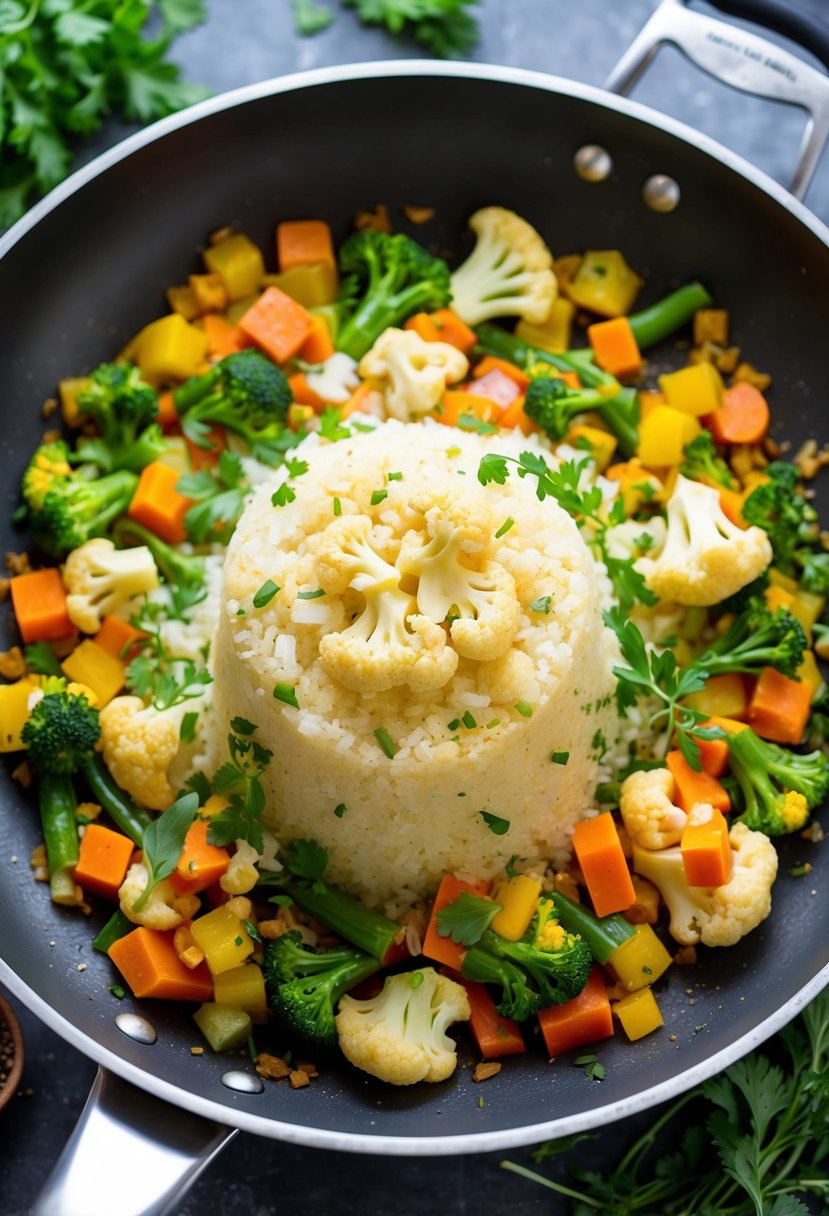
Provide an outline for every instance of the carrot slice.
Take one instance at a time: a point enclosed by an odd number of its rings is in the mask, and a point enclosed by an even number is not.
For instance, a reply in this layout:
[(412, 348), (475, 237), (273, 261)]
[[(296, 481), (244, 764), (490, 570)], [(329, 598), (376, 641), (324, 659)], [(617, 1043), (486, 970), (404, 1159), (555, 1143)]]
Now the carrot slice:
[(767, 740), (782, 744), (797, 744), (801, 742), (810, 713), (813, 691), (812, 683), (808, 680), (794, 681), (771, 667), (765, 667), (760, 675), (748, 706), (747, 719), (757, 734)]
[(284, 363), (296, 354), (312, 330), (313, 317), (307, 310), (278, 288), (272, 286), (267, 288), (238, 321), (238, 329), (277, 363)]
[(187, 511), (192, 504), (192, 500), (179, 493), (176, 487), (180, 473), (157, 460), (146, 466), (140, 474), (139, 482), (127, 512), (130, 517), (148, 528), (166, 542), (172, 544), (182, 543), (186, 538), (183, 520)]
[(613, 1036), (614, 1030), (610, 1003), (600, 969), (594, 965), (586, 986), (576, 998), (563, 1004), (550, 1006), (538, 1012), (538, 1019), (548, 1054), (552, 1059), (569, 1050)]
[(87, 892), (99, 895), (114, 902), (117, 901), (119, 889), (127, 872), (135, 847), (131, 839), (102, 825), (91, 823), (86, 826), (79, 847), (79, 859), (74, 872), (74, 879)]
[(679, 750), (670, 752), (666, 756), (665, 761), (676, 782), (676, 795), (677, 803), (683, 811), (689, 812), (696, 803), (706, 803), (722, 811), (729, 811), (731, 807), (730, 798), (727, 791), (716, 778), (704, 770), (696, 773)]
[(310, 364), (318, 364), (323, 362), (334, 354), (335, 349), (331, 336), (331, 332), (323, 316), (312, 315), (311, 320), (312, 328), (300, 347), (298, 353), (298, 357)]
[(521, 368), (507, 360), (486, 354), (476, 365), (472, 373), (473, 379), (479, 379), (487, 375), (494, 370), (499, 371), (513, 381), (523, 393), (530, 383), (530, 378)]
[(739, 382), (723, 391), (720, 407), (707, 416), (705, 421), (716, 442), (726, 444), (746, 444), (760, 442), (768, 430), (770, 422), (770, 412), (765, 397), (754, 385), (746, 382)]
[(503, 429), (520, 429), (524, 435), (528, 435), (538, 429), (535, 423), (527, 415), (524, 408), (525, 398), (522, 393), (503, 411), (498, 420), (498, 426)]
[(201, 319), (204, 330), (208, 338), (208, 355), (216, 359), (223, 358), (230, 354), (238, 353), (242, 348), (237, 327), (220, 314), (216, 313), (207, 313)]
[(190, 970), (182, 961), (174, 946), (172, 934), (140, 926), (113, 943), (108, 950), (109, 956), (136, 997), (151, 997), (164, 999), (203, 1002), (209, 999), (212, 993), (212, 978), (205, 962)]
[(494, 401), (487, 397), (461, 389), (445, 391), (432, 416), (436, 421), (448, 426), (457, 426), (460, 418), (464, 416), (470, 416), (486, 422), (493, 421), (500, 411)]
[(171, 876), (171, 884), (178, 893), (198, 893), (217, 882), (229, 867), (230, 859), (227, 849), (210, 843), (207, 837), (209, 822), (205, 819), (195, 819), (186, 834), (181, 855)]
[(335, 269), (336, 261), (331, 230), (326, 222), (318, 220), (284, 221), (278, 224), (276, 234), (278, 263), (281, 274), (295, 267), (318, 263), (324, 263)]
[(20, 633), (24, 643), (59, 640), (72, 635), (74, 628), (66, 609), (66, 594), (59, 571), (55, 568), (48, 568), (15, 576), (10, 583), (13, 608)]
[(642, 371), (642, 357), (630, 323), (626, 316), (620, 316), (593, 324), (587, 327), (587, 336), (593, 350), (597, 364), (605, 371), (617, 377), (634, 377)]
[(316, 413), (322, 413), (325, 407), (325, 401), (315, 391), (308, 382), (306, 372), (298, 371), (287, 379), (292, 392), (294, 400), (298, 404), (311, 406)]
[(418, 334), (423, 340), (432, 342), (446, 340), (442, 336), (440, 330), (431, 316), (425, 312), (421, 312), (410, 317), (404, 322), (403, 329), (412, 330)]
[(610, 812), (604, 812), (593, 818), (582, 820), (576, 824), (573, 836), (573, 845), (595, 912), (600, 917), (625, 910), (635, 902), (636, 895), (615, 823)]
[(436, 329), (437, 339), (455, 346), (465, 354), (469, 353), (478, 341), (476, 333), (450, 308), (442, 308), (431, 314), (431, 319)]
[(448, 873), (442, 879), (436, 895), (423, 943), (422, 952), (425, 957), (459, 971), (466, 951), (464, 947), (455, 943), (448, 937), (441, 936), (438, 930), (437, 914), (447, 905), (457, 899), (464, 890), (478, 896), (485, 896), (489, 893), (490, 883), (482, 881), (469, 883), (460, 880)]
[(520, 1029), (516, 1022), (499, 1014), (494, 1001), (485, 985), (468, 979), (455, 972), (445, 970), (446, 974), (466, 990), (471, 1012), (469, 1025), (483, 1059), (491, 1059), (503, 1056), (523, 1053), (526, 1049)]
[(710, 806), (701, 805), (692, 809), (681, 837), (680, 846), (686, 877), (690, 886), (716, 888), (729, 880), (732, 868), (732, 854), (728, 833), (728, 825), (721, 811)]

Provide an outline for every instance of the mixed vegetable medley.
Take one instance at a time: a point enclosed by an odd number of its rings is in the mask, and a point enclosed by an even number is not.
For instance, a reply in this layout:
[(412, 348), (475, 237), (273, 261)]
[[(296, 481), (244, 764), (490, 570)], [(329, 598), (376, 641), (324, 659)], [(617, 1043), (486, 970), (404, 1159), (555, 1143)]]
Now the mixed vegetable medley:
[[(279, 222), (276, 273), (245, 234), (224, 228), (211, 236), (200, 271), (168, 291), (170, 312), (144, 327), (113, 361), (59, 385), (63, 429), (48, 432), (24, 471), (17, 521), (31, 539), (6, 580), (19, 642), (1, 656), (0, 743), (18, 781), (36, 790), (44, 842), (32, 862), (58, 904), (83, 909), (103, 900), (114, 908), (93, 944), (114, 963), (113, 994), (188, 1002), (210, 1048), (231, 1052), (268, 1033), (279, 1052), (253, 1051), (260, 1073), (304, 1087), (318, 1071), (302, 1057), (337, 1044), (352, 1065), (396, 1085), (447, 1079), (458, 1061), (449, 1026), (467, 1021), (482, 1061), (474, 1079), (494, 1075), (503, 1056), (531, 1050), (536, 1019), (549, 1057), (622, 1033), (634, 1041), (661, 1028), (658, 982), (671, 965), (693, 966), (697, 947), (732, 946), (768, 917), (779, 862), (773, 838), (798, 831), (816, 845), (823, 833), (810, 817), (829, 792), (826, 688), (815, 656), (827, 658), (829, 557), (807, 484), (824, 460), (811, 448), (789, 464), (769, 434), (768, 380), (729, 340), (729, 314), (696, 282), (637, 312), (643, 281), (618, 250), (591, 250), (555, 259), (528, 221), (497, 205), (473, 214), (474, 249), (457, 268), (392, 226), (387, 209), (362, 214), (338, 250), (322, 220)], [(486, 452), (477, 471), (480, 488), (521, 478), (573, 517), (607, 584), (604, 620), (617, 639), (616, 698), (620, 740), (594, 740), (603, 764), (593, 812), (575, 825), (570, 864), (537, 873), (508, 852), (509, 819), (490, 813), (489, 831), (505, 837), (505, 869), (494, 883), (448, 872), (432, 900), (386, 916), (326, 881), (329, 853), (314, 839), (276, 840), (264, 822), (263, 774), (273, 759), (254, 722), (238, 716), (218, 755), (210, 740), (213, 631), (225, 549), (251, 495), (275, 467), (289, 470), (272, 499), (275, 512), (291, 501), (305, 462), (293, 451), (312, 432), (327, 445), (391, 419), (422, 427), (527, 438)], [(675, 340), (672, 372), (648, 367), (648, 349)], [(446, 610), (445, 630), (477, 612), (473, 601)], [(252, 601), (261, 610), (280, 589), (270, 580)], [(394, 746), (376, 730), (376, 742), (393, 764)], [(275, 699), (291, 706), (292, 688), (278, 684)], [(432, 217), (407, 208), (410, 228)], [(567, 765), (568, 753), (551, 749), (550, 764)]]

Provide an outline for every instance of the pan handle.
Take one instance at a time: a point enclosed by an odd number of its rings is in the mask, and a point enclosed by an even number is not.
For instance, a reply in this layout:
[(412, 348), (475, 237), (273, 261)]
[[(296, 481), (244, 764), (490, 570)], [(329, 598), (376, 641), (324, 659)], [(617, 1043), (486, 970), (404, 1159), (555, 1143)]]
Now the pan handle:
[[(800, 107), (809, 114), (789, 188), (794, 197), (803, 198), (829, 135), (829, 78), (782, 48), (748, 31), (687, 8), (684, 0), (663, 0), (611, 73), (604, 85), (609, 91), (625, 95), (631, 90), (660, 47), (668, 43), (675, 45), (696, 65), (720, 81), (748, 93)], [(829, 27), (777, 0), (712, 0), (715, 4), (735, 15), (758, 21), (797, 39), (829, 65)]]
[(222, 1148), (238, 1133), (236, 1129), (225, 1127), (180, 1109), (133, 1086), (104, 1069), (99, 1069), (80, 1119), (31, 1212), (31, 1216), (165, 1216)]

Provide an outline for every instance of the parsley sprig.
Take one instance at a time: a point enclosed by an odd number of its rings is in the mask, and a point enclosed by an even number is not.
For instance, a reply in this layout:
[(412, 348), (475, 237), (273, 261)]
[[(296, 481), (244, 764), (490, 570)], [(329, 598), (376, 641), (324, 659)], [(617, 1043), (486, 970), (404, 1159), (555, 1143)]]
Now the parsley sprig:
[(231, 725), (233, 729), (228, 736), (229, 759), (217, 771), (213, 780), (213, 791), (228, 798), (229, 805), (211, 819), (208, 836), (211, 843), (224, 846), (238, 839), (244, 840), (259, 853), (263, 853), (264, 841), (261, 818), (266, 802), (261, 777), (274, 754), (253, 738), (257, 727), (243, 719), (234, 719)]
[[(390, 35), (413, 38), (436, 57), (449, 58), (468, 55), (477, 44), (479, 33), (476, 20), (466, 9), (478, 0), (342, 0), (343, 5), (354, 9), (362, 24), (384, 27)], [(320, 5), (314, 0), (291, 0), (295, 28), (301, 35), (313, 35), (328, 27), (334, 18), (334, 13), (330, 7)]]
[(439, 936), (448, 937), (457, 944), (470, 947), (478, 943), (498, 912), (502, 909), (502, 905), (492, 900), (474, 895), (468, 891), (462, 891), (458, 898), (452, 901), (439, 910), (436, 918)]
[(206, 469), (182, 475), (177, 484), (178, 491), (195, 502), (184, 515), (184, 525), (188, 538), (195, 544), (210, 542), (227, 543), (243, 510), (250, 487), (245, 477), (241, 460), (238, 455), (225, 450), (221, 452), (214, 473)]
[(132, 660), (125, 670), (125, 683), (128, 690), (161, 712), (202, 695), (213, 679), (204, 665), (199, 667), (194, 660), (173, 655), (163, 639), (162, 626), (168, 620), (188, 621), (193, 606), (204, 598), (206, 592), (203, 587), (184, 586), (178, 587), (170, 585), (171, 603), (147, 600), (131, 619), (131, 624), (145, 635), (142, 641), (142, 653)]
[(142, 843), (144, 864), (148, 872), (148, 883), (132, 905), (134, 911), (139, 912), (146, 906), (150, 895), (159, 883), (171, 875), (181, 854), (187, 833), (197, 814), (199, 803), (198, 795), (193, 792), (183, 795), (148, 825), (143, 834)]

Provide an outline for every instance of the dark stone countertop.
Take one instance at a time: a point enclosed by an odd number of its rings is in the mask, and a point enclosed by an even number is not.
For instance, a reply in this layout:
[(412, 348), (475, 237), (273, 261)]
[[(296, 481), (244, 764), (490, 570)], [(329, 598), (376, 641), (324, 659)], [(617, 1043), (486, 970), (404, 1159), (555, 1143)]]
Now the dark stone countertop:
[[(493, 1216), (565, 1216), (569, 1202), (499, 1169), (502, 1156), (532, 1167), (531, 1150), (430, 1160), (354, 1156), (299, 1148), (241, 1133), (194, 1187), (175, 1215), (264, 1216), (284, 1210), (315, 1216), (350, 1210), (365, 1216), (422, 1216), (439, 1211), (455, 1216), (475, 1210)], [(208, 0), (208, 24), (179, 38), (174, 53), (187, 75), (217, 92), (288, 72), (338, 63), (420, 56), (418, 50), (359, 26), (353, 13), (340, 9), (334, 26), (314, 39), (300, 39), (293, 33), (288, 0)], [(653, 0), (578, 0), (483, 0), (477, 11), (483, 32), (475, 60), (542, 70), (599, 86), (654, 7)], [(21, 1090), (0, 1115), (0, 1213), (4, 1216), (25, 1216), (75, 1123), (95, 1073), (94, 1065), (11, 999), (23, 1023), (27, 1061)], [(663, 50), (635, 92), (636, 99), (666, 111), (727, 145), (782, 182), (788, 179), (803, 125), (801, 113), (735, 93), (695, 70), (672, 49)], [(829, 222), (829, 159), (826, 155), (805, 201), (824, 222)], [(114, 121), (85, 149), (84, 160), (114, 143), (129, 130)], [(597, 1158), (612, 1161), (620, 1139), (616, 1132), (596, 1149)], [(800, 0), (801, 8), (825, 17), (825, 0)], [(630, 1121), (622, 1133), (644, 1126), (654, 1112)], [(548, 1165), (543, 1168), (563, 1181), (565, 1169)]]

